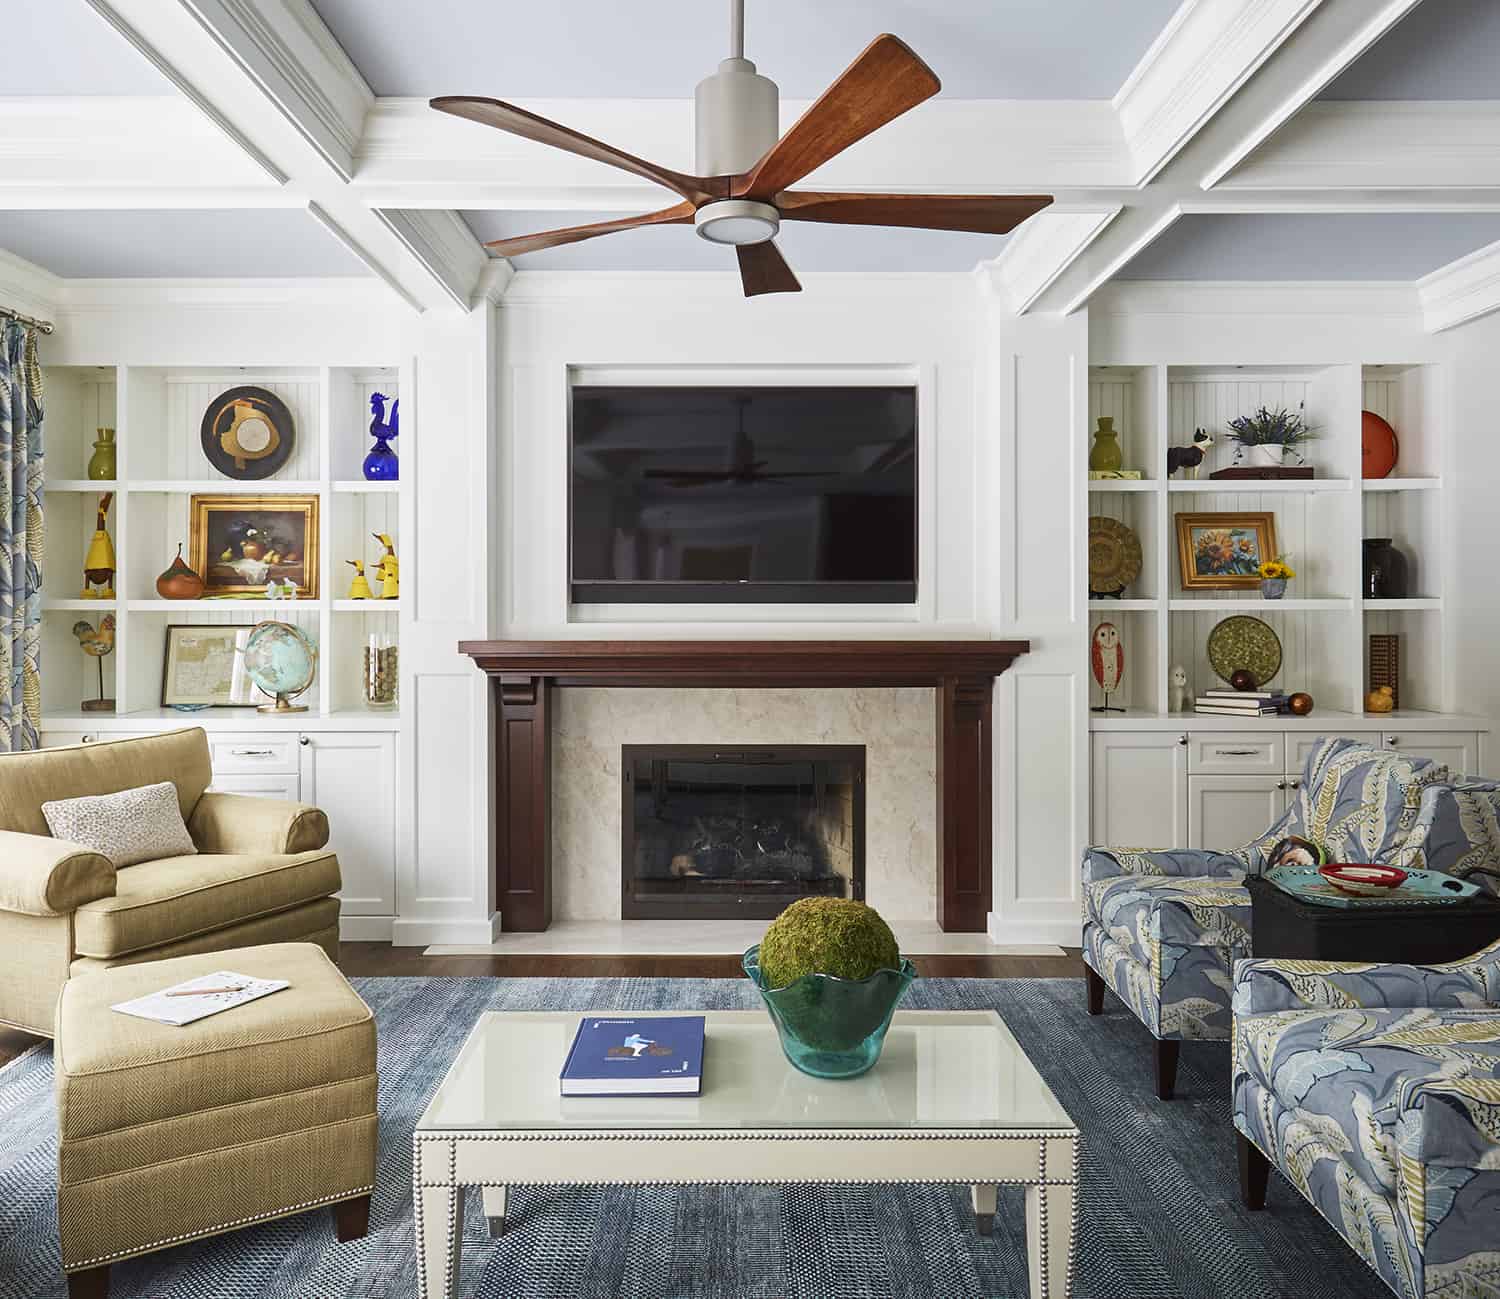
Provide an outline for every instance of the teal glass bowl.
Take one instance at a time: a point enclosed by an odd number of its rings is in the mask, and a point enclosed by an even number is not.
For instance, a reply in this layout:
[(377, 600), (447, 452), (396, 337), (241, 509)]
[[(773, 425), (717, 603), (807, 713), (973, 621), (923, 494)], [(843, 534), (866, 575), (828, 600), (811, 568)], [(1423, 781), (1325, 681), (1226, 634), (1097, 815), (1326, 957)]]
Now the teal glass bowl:
[(768, 988), (759, 966), (759, 944), (748, 949), (741, 960), (745, 974), (755, 984), (777, 1029), (784, 1054), (795, 1068), (812, 1076), (833, 1079), (852, 1078), (867, 1072), (878, 1060), (895, 1009), (917, 974), (910, 961), (903, 959), (899, 969), (882, 969), (862, 980), (848, 980), (825, 974), (808, 974), (781, 988)]

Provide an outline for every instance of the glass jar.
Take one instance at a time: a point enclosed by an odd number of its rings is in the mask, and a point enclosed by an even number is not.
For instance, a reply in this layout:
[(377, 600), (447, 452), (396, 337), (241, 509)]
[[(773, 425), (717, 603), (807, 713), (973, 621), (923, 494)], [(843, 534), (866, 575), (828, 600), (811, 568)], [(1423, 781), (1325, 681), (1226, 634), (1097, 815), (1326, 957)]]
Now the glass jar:
[(376, 710), (394, 708), (397, 703), (398, 665), (398, 649), (395, 637), (386, 633), (371, 633), (367, 638), (363, 654), (363, 696), (366, 706)]

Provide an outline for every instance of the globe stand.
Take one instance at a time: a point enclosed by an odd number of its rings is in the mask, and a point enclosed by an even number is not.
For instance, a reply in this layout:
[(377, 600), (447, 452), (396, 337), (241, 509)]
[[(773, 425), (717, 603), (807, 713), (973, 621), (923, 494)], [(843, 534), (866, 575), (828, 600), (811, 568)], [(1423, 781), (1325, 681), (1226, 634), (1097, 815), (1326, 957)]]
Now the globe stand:
[(309, 706), (292, 704), (288, 700), (288, 696), (284, 694), (276, 694), (274, 703), (257, 706), (257, 712), (267, 714), (283, 714), (309, 712)]

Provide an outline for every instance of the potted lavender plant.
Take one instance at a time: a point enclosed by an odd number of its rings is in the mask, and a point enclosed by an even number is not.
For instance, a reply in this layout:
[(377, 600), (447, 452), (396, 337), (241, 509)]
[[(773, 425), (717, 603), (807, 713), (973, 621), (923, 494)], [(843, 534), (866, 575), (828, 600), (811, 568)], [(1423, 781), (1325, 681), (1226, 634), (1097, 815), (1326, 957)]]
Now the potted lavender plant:
[(1289, 457), (1299, 464), (1305, 463), (1299, 448), (1320, 436), (1318, 430), (1306, 423), (1303, 403), (1294, 413), (1282, 407), (1274, 412), (1263, 406), (1252, 415), (1241, 416), (1228, 422), (1227, 438), (1236, 445), (1234, 463), (1262, 467), (1280, 467)]

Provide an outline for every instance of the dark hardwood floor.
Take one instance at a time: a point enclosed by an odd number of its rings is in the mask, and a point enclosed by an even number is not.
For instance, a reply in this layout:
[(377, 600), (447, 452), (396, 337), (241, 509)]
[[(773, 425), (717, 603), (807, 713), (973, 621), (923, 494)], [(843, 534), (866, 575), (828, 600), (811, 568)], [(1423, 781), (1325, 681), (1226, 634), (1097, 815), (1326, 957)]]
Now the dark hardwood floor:
[[(422, 949), (370, 942), (340, 944), (340, 966), (347, 976), (613, 977), (690, 978), (735, 978), (741, 976), (738, 956), (425, 956)], [(910, 956), (921, 974), (931, 977), (1020, 978), (1031, 977), (1082, 977), (1079, 949), (1069, 949), (1061, 956), (917, 955)], [(10, 1061), (38, 1040), (30, 1035), (0, 1026), (0, 1066)]]

